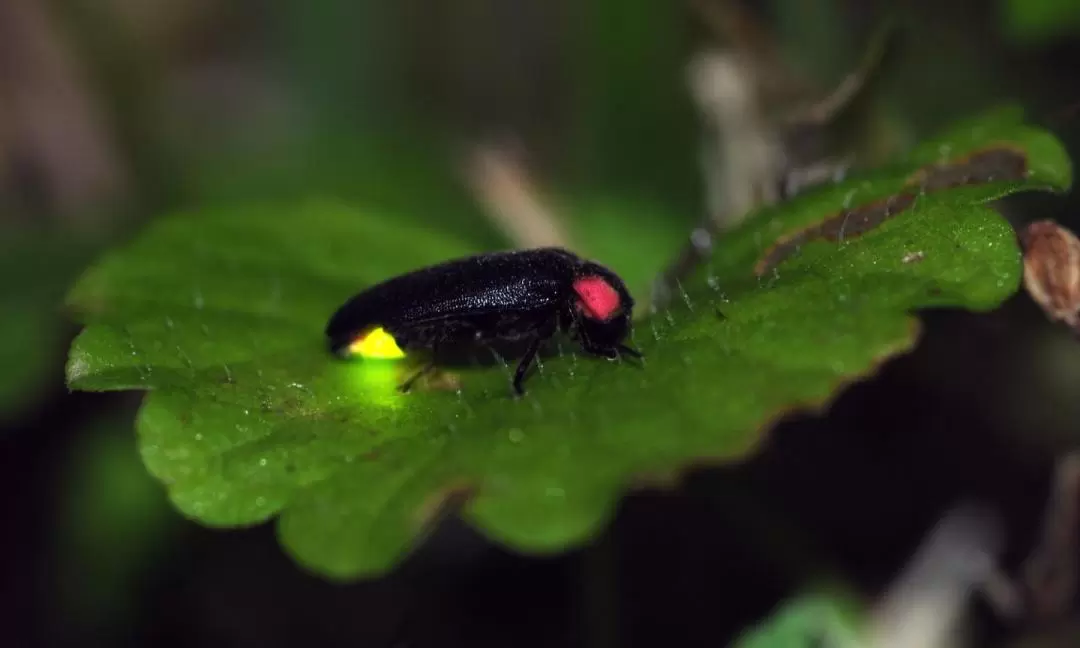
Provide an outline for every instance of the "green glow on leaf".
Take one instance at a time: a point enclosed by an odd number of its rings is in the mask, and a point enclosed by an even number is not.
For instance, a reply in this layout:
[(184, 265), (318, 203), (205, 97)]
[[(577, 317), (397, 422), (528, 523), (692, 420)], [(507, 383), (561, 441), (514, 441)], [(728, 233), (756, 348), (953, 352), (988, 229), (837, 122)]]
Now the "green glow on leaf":
[(363, 361), (356, 363), (350, 371), (354, 374), (355, 395), (367, 402), (384, 408), (401, 408), (405, 403), (405, 395), (400, 392), (399, 386), (403, 381), (402, 371), (397, 363)]

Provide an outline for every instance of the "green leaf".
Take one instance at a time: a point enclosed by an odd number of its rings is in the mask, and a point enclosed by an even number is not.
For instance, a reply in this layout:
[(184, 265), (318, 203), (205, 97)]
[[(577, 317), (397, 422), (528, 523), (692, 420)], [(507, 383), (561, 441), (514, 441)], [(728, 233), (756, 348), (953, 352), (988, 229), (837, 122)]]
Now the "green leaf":
[[(300, 563), (336, 579), (373, 576), (393, 567), (416, 543), (445, 503), (461, 502), (461, 514), (488, 537), (520, 551), (551, 552), (584, 542), (605, 525), (624, 489), (644, 478), (671, 478), (690, 463), (738, 460), (754, 449), (769, 424), (789, 411), (824, 404), (843, 386), (914, 344), (918, 327), (911, 311), (938, 306), (991, 310), (1018, 289), (1022, 266), (1011, 226), (984, 203), (1018, 190), (1065, 190), (1072, 180), (1069, 159), (1052, 136), (1024, 125), (1016, 111), (999, 111), (964, 124), (916, 150), (903, 163), (806, 194), (793, 202), (760, 212), (721, 241), (710, 264), (684, 283), (687, 300), (636, 324), (634, 341), (646, 354), (644, 366), (582, 357), (565, 341), (529, 381), (525, 399), (511, 398), (508, 366), (452, 370), (460, 389), (444, 376), (405, 395), (395, 388), (420, 362), (342, 362), (328, 356), (321, 333), (327, 317), (344, 299), (374, 282), (418, 266), (480, 250), (479, 246), (389, 214), (324, 203), (177, 214), (160, 219), (129, 245), (106, 256), (73, 287), (69, 298), (86, 325), (69, 354), (69, 385), (84, 390), (148, 389), (137, 425), (144, 461), (182, 512), (206, 524), (225, 527), (260, 523), (277, 516), (281, 541)], [(866, 205), (908, 192), (909, 204), (879, 226), (859, 234)], [(614, 267), (642, 282), (658, 269), (650, 255), (621, 255)], [(986, 147), (998, 152), (971, 168), (924, 169), (925, 165), (954, 161)], [(827, 219), (841, 243), (810, 236)], [(606, 240), (612, 247), (622, 234), (613, 228)]]

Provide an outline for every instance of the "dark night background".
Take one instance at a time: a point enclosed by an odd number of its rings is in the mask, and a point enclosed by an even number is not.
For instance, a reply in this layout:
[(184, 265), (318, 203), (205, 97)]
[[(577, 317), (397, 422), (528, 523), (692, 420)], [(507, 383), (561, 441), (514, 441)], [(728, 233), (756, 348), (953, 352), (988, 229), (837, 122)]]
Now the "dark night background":
[[(813, 572), (828, 569), (870, 596), (887, 585), (948, 506), (972, 498), (997, 508), (1007, 524), (1007, 567), (1024, 557), (1037, 533), (1055, 458), (1080, 439), (1080, 348), (1065, 330), (1051, 324), (1023, 293), (992, 314), (926, 313), (924, 340), (914, 353), (888, 363), (874, 379), (848, 388), (823, 417), (793, 417), (773, 431), (759, 453), (743, 465), (695, 470), (676, 491), (645, 490), (627, 497), (610, 532), (589, 548), (542, 560), (507, 553), (453, 520), (446, 521), (398, 572), (382, 580), (343, 586), (303, 573), (277, 546), (272, 526), (217, 532), (178, 518), (139, 462), (131, 426), (139, 395), (68, 393), (63, 383), (63, 355), (77, 328), (66, 322), (56, 336), (29, 339), (48, 369), (0, 419), (0, 646), (73, 645), (144, 646), (720, 646), (768, 612)], [(542, 176), (640, 190), (690, 210), (700, 209), (692, 109), (687, 106), (680, 66), (703, 36), (688, 10), (676, 2), (489, 0), (470, 2), (186, 2), (0, 0), (0, 239), (21, 228), (47, 240), (123, 240), (154, 214), (174, 207), (254, 196), (350, 191), (351, 177), (373, 168), (347, 151), (352, 135), (391, 115), (395, 124), (418, 124), (411, 145), (435, 158), (445, 149), (424, 139), (514, 131)], [(1013, 36), (995, 1), (921, 0), (903, 3), (909, 34), (882, 99), (912, 138), (1001, 100), (1018, 100), (1076, 156), (1080, 137), (1080, 27), (1024, 41)], [(746, 2), (792, 54), (827, 86), (848, 70), (889, 2)], [(1, 289), (59, 296), (88, 253), (44, 250), (28, 267), (4, 261)], [(1018, 225), (1041, 217), (1080, 227), (1075, 196), (1024, 195), (1004, 201), (1005, 215)], [(310, 159), (273, 159), (267, 142), (300, 118), (314, 124)], [(974, 631), (992, 646), (1032, 645), (980, 606)], [(1045, 646), (1080, 645), (1080, 637), (1063, 633)], [(36, 91), (45, 104), (18, 103)]]

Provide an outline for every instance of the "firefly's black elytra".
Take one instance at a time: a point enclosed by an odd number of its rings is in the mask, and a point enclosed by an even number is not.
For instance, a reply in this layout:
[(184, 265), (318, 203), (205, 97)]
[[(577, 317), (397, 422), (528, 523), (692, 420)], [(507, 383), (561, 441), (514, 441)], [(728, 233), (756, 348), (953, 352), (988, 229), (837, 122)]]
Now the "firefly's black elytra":
[(441, 348), (497, 342), (522, 342), (528, 344), (514, 374), (513, 387), (518, 394), (524, 394), (522, 383), (542, 343), (561, 331), (569, 334), (587, 353), (613, 359), (622, 353), (641, 358), (641, 353), (622, 343), (630, 331), (633, 300), (621, 279), (613, 271), (558, 247), (490, 253), (450, 261), (397, 276), (361, 292), (342, 305), (329, 320), (326, 330), (332, 352), (343, 356), (353, 344), (380, 328), (391, 336), (402, 351), (427, 350), (434, 354), (430, 363), (400, 386), (406, 392), (415, 380), (435, 367), (434, 353)]

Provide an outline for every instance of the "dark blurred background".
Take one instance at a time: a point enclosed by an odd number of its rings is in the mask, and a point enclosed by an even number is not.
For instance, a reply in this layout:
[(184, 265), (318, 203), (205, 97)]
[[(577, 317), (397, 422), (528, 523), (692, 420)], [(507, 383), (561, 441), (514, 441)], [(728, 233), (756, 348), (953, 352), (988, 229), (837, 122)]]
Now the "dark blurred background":
[[(822, 570), (872, 597), (888, 584), (945, 509), (963, 498), (980, 500), (1000, 511), (1007, 526), (1007, 565), (1025, 557), (1038, 530), (1055, 458), (1080, 442), (1080, 346), (1020, 295), (991, 314), (929, 312), (919, 350), (887, 365), (877, 378), (847, 390), (826, 417), (788, 421), (775, 430), (763, 451), (743, 466), (695, 471), (678, 490), (629, 495), (608, 534), (586, 549), (543, 560), (506, 553), (451, 519), (399, 571), (379, 581), (331, 585), (301, 571), (278, 549), (271, 526), (229, 532), (206, 530), (177, 516), (139, 461), (132, 425), (139, 394), (68, 394), (62, 379), (66, 348), (77, 330), (59, 307), (67, 286), (96, 254), (162, 213), (244, 201), (333, 196), (372, 208), (427, 214), (433, 226), (459, 222), (488, 246), (504, 244), (461, 177), (461, 159), (473, 141), (514, 141), (536, 181), (565, 195), (661, 206), (688, 230), (704, 210), (696, 118), (683, 71), (689, 56), (717, 38), (691, 2), (606, 0), (401, 0), (397, 2), (266, 0), (0, 0), (0, 305), (0, 594), (0, 646), (62, 645), (155, 646), (721, 646)], [(904, 36), (875, 99), (884, 141), (909, 143), (958, 118), (1007, 100), (1019, 102), (1075, 154), (1080, 146), (1080, 3), (961, 0), (915, 0), (900, 4), (859, 0), (771, 0), (737, 3), (773, 41), (798, 80), (828, 89), (856, 66), (871, 33), (890, 11), (900, 16)], [(1045, 217), (1078, 226), (1076, 197), (1025, 195), (1001, 205), (1014, 224)], [(1039, 641), (986, 613), (976, 617), (974, 635), (992, 646), (1080, 645), (1076, 627)]]

